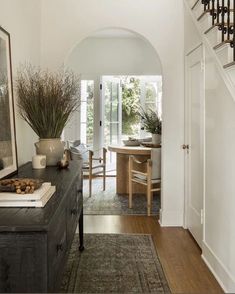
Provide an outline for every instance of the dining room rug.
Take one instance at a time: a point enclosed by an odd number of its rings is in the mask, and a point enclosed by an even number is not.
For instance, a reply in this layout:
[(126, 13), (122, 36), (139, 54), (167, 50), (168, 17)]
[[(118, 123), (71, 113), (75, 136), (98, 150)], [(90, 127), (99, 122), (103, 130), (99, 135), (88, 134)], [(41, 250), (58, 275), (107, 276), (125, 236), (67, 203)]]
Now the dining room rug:
[[(147, 215), (147, 202), (146, 195), (142, 194), (137, 195), (133, 195), (133, 208), (129, 210), (128, 203), (128, 195), (117, 195), (115, 191), (116, 191), (116, 177), (108, 177), (106, 180), (106, 191), (103, 191), (103, 180), (100, 176), (92, 180), (92, 195), (93, 196), (89, 197), (89, 183), (88, 179), (84, 179), (83, 184), (84, 214), (87, 215)], [(156, 193), (153, 197), (152, 208), (151, 215), (159, 215), (160, 203), (160, 193)]]
[(69, 255), (63, 276), (60, 292), (67, 293), (157, 293), (171, 293), (170, 289), (154, 246), (151, 235), (114, 234), (85, 234), (84, 244), (85, 249), (82, 253), (78, 251), (79, 243), (79, 238), (76, 233)]

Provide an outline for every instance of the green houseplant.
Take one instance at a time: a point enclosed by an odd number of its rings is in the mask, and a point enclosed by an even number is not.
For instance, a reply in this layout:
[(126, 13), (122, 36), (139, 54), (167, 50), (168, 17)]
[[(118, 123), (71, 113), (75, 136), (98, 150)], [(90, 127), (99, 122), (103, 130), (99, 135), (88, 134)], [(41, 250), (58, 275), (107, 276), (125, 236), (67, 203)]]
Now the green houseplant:
[(68, 71), (67, 72), (59, 71), (58, 73), (45, 71), (30, 65), (28, 66), (22, 66), (18, 71), (18, 75), (16, 81), (16, 90), (18, 98), (18, 105), (21, 118), (26, 121), (29, 125), (39, 137), (39, 142), (35, 143), (37, 154), (44, 154), (47, 158), (47, 165), (56, 165), (61, 158), (63, 154), (64, 147), (60, 137), (66, 124), (74, 111), (76, 111), (80, 104), (80, 81), (72, 72)]
[(142, 122), (144, 129), (148, 132), (152, 134), (152, 143), (155, 144), (159, 144), (161, 141), (162, 126), (162, 122), (160, 118), (157, 113), (153, 110), (149, 108), (148, 110), (141, 109), (139, 113), (142, 120)]

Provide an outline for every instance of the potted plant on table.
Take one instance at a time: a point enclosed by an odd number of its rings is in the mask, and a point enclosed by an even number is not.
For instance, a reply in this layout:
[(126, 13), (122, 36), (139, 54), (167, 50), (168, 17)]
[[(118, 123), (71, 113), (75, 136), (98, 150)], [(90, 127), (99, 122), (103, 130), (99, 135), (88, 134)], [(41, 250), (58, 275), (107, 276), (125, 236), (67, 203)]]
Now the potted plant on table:
[(35, 143), (36, 149), (36, 153), (46, 155), (47, 162), (47, 166), (52, 166), (57, 164), (57, 163), (62, 157), (64, 149), (64, 145), (61, 139), (62, 132), (73, 112), (76, 111), (80, 104), (80, 80), (70, 71), (65, 72), (61, 71), (57, 73), (53, 73), (48, 71), (43, 71), (39, 68), (31, 66), (22, 66), (18, 72), (18, 76), (16, 82), (16, 90), (18, 98), (18, 105), (21, 118), (26, 121), (33, 130), (39, 136), (39, 142)]
[(153, 110), (149, 108), (149, 109), (146, 110), (142, 109), (141, 110), (139, 113), (141, 117), (143, 126), (146, 131), (152, 134), (152, 142), (154, 145), (162, 143), (161, 142), (162, 124), (162, 122), (160, 118), (157, 113)]

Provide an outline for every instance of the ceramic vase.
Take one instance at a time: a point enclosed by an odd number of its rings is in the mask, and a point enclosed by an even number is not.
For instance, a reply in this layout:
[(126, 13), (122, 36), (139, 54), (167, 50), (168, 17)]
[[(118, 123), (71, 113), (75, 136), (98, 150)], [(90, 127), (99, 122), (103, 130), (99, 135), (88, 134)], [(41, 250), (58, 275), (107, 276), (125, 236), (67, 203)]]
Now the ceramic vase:
[(155, 146), (156, 145), (161, 143), (161, 135), (157, 134), (152, 134), (152, 142)]
[(46, 155), (46, 165), (49, 166), (56, 166), (59, 160), (60, 161), (62, 159), (64, 150), (64, 142), (62, 142), (60, 138), (53, 138), (51, 139), (40, 139), (38, 140), (40, 141), (35, 143), (36, 150), (36, 154), (41, 155)]

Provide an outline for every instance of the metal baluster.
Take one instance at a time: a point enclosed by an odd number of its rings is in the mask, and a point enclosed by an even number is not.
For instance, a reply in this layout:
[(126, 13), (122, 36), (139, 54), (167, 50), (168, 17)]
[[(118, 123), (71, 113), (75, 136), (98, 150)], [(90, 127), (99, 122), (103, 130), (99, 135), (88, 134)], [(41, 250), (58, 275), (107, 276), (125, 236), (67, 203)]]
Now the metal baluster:
[(235, 10), (234, 12), (235, 6), (235, 0), (233, 0), (233, 41), (232, 39), (233, 47), (233, 61), (235, 61)]
[(204, 4), (204, 11), (206, 11), (207, 7), (207, 1), (206, 0), (202, 0), (202, 4)]
[(203, 9), (205, 12), (205, 0), (201, 0), (201, 2), (203, 5)]
[(225, 8), (224, 4), (224, 0), (222, 0), (221, 15), (221, 24), (222, 22), (221, 26), (222, 30), (221, 28), (222, 36), (222, 42), (224, 42), (224, 29), (225, 25), (224, 27), (225, 21), (225, 17), (224, 19), (225, 14), (224, 9)]
[(230, 0), (227, 0), (227, 39), (230, 40), (230, 7), (231, 9), (230, 4)]
[(220, 21), (220, 0), (217, 0), (217, 22), (219, 25)]
[(212, 25), (216, 24), (215, 23), (215, 0), (212, 0), (212, 13), (211, 11), (212, 19)]
[(203, 2), (202, 2), (204, 5), (204, 11), (211, 9), (210, 8), (210, 4), (211, 0), (203, 0)]

